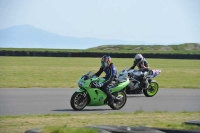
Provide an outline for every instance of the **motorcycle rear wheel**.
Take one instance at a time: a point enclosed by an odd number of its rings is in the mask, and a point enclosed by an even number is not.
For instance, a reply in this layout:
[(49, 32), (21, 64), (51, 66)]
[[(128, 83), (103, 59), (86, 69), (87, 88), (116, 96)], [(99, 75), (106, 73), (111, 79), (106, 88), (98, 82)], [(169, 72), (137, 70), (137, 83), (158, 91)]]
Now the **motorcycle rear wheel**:
[(84, 109), (87, 104), (89, 99), (88, 99), (87, 95), (85, 98), (83, 95), (83, 93), (79, 92), (75, 92), (72, 96), (70, 101), (71, 105), (71, 106), (73, 109), (78, 111)]
[(157, 82), (156, 81), (152, 81), (147, 89), (143, 89), (143, 92), (146, 97), (153, 97), (158, 91), (159, 87)]
[(125, 104), (127, 100), (127, 97), (125, 92), (123, 91), (121, 91), (113, 94), (117, 97), (118, 97), (118, 96), (123, 98), (121, 100), (117, 100), (115, 99), (114, 103), (109, 106), (114, 110), (118, 110), (122, 108)]

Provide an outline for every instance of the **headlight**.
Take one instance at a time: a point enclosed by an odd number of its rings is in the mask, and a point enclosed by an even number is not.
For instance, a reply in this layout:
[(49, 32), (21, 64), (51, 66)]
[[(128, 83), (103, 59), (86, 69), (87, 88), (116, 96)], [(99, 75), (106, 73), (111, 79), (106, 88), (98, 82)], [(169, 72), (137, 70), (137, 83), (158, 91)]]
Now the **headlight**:
[(85, 82), (81, 81), (79, 81), (78, 84), (79, 86), (83, 86)]

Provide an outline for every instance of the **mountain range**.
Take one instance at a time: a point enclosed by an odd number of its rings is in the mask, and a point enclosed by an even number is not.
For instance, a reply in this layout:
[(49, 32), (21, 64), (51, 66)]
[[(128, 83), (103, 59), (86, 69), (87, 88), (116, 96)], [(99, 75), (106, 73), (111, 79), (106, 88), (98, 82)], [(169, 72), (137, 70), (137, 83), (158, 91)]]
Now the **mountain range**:
[(119, 44), (145, 44), (147, 43), (141, 41), (131, 42), (120, 40), (116, 40), (112, 39), (112, 40), (107, 39), (89, 38), (81, 38), (65, 36), (58, 35), (41, 29), (39, 29), (30, 25), (22, 25), (18, 26), (14, 26), (4, 29), (0, 30), (0, 47), (5, 48), (49, 48), (68, 49), (84, 49), (98, 46), (102, 45)]

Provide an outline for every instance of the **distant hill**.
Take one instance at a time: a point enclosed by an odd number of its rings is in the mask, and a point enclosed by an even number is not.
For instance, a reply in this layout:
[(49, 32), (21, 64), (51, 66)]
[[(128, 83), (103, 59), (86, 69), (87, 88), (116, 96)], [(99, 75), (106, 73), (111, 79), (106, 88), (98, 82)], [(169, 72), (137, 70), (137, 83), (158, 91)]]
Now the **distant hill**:
[(186, 44), (170, 45), (104, 45), (87, 49), (87, 51), (99, 51), (110, 52), (127, 53), (166, 53), (189, 54), (200, 54), (200, 44), (196, 43), (184, 43)]
[(7, 48), (57, 48), (68, 49), (72, 48), (77, 49), (84, 49), (101, 45), (112, 44), (145, 44), (145, 42), (130, 42), (119, 40), (108, 40), (93, 38), (78, 38), (74, 37), (62, 36), (48, 32), (49, 31), (42, 30), (29, 25), (23, 25), (19, 26), (15, 26), (8, 28), (0, 30), (0, 47)]
[(43, 52), (52, 52), (56, 53), (63, 52), (69, 53), (73, 52), (86, 53), (84, 52), (92, 53), (90, 52), (99, 53), (140, 53), (144, 54), (142, 53), (161, 54), (200, 54), (200, 44), (196, 43), (184, 43), (186, 44), (172, 45), (165, 45), (167, 46), (161, 45), (103, 45), (86, 49), (56, 49), (38, 48), (0, 48), (0, 52), (3, 51), (14, 51), (33, 52), (33, 51), (36, 52), (38, 51)]
[[(49, 51), (57, 49), (61, 49), (69, 51), (74, 51), (71, 49), (75, 49), (75, 51), (94, 52), (114, 52), (131, 53), (133, 52), (148, 53), (196, 53), (194, 54), (200, 53), (200, 44), (194, 43), (189, 43), (178, 45), (150, 45), (145, 42), (139, 41), (131, 42), (119, 40), (109, 40), (94, 38), (79, 38), (66, 36), (62, 36), (43, 30), (34, 27), (29, 25), (23, 25), (19, 26), (15, 26), (8, 28), (0, 30), (0, 48), (33, 48), (38, 49), (45, 48), (41, 50), (44, 51), (46, 50)], [(123, 45), (126, 44), (128, 45)]]
[(186, 44), (172, 45), (104, 45), (96, 47), (89, 48), (88, 50), (103, 50), (116, 51), (120, 50), (121, 51), (191, 51), (200, 50), (200, 44), (196, 43), (184, 43)]

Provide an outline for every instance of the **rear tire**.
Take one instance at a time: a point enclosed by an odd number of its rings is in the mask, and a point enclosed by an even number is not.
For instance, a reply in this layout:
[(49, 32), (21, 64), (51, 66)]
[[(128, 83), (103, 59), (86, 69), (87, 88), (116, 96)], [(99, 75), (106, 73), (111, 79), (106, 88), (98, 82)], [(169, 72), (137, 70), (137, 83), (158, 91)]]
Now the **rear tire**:
[(88, 96), (84, 97), (83, 94), (84, 93), (79, 92), (75, 92), (72, 96), (70, 101), (71, 105), (71, 106), (73, 109), (78, 111), (84, 109), (87, 104), (89, 99)]
[(152, 97), (158, 92), (159, 86), (157, 82), (156, 81), (152, 81), (147, 89), (143, 89), (143, 92), (146, 97)]
[(127, 100), (127, 97), (125, 92), (123, 91), (118, 92), (114, 93), (115, 97), (122, 96), (122, 100), (117, 100), (115, 99), (114, 103), (109, 106), (114, 110), (118, 110), (122, 108), (125, 104)]

